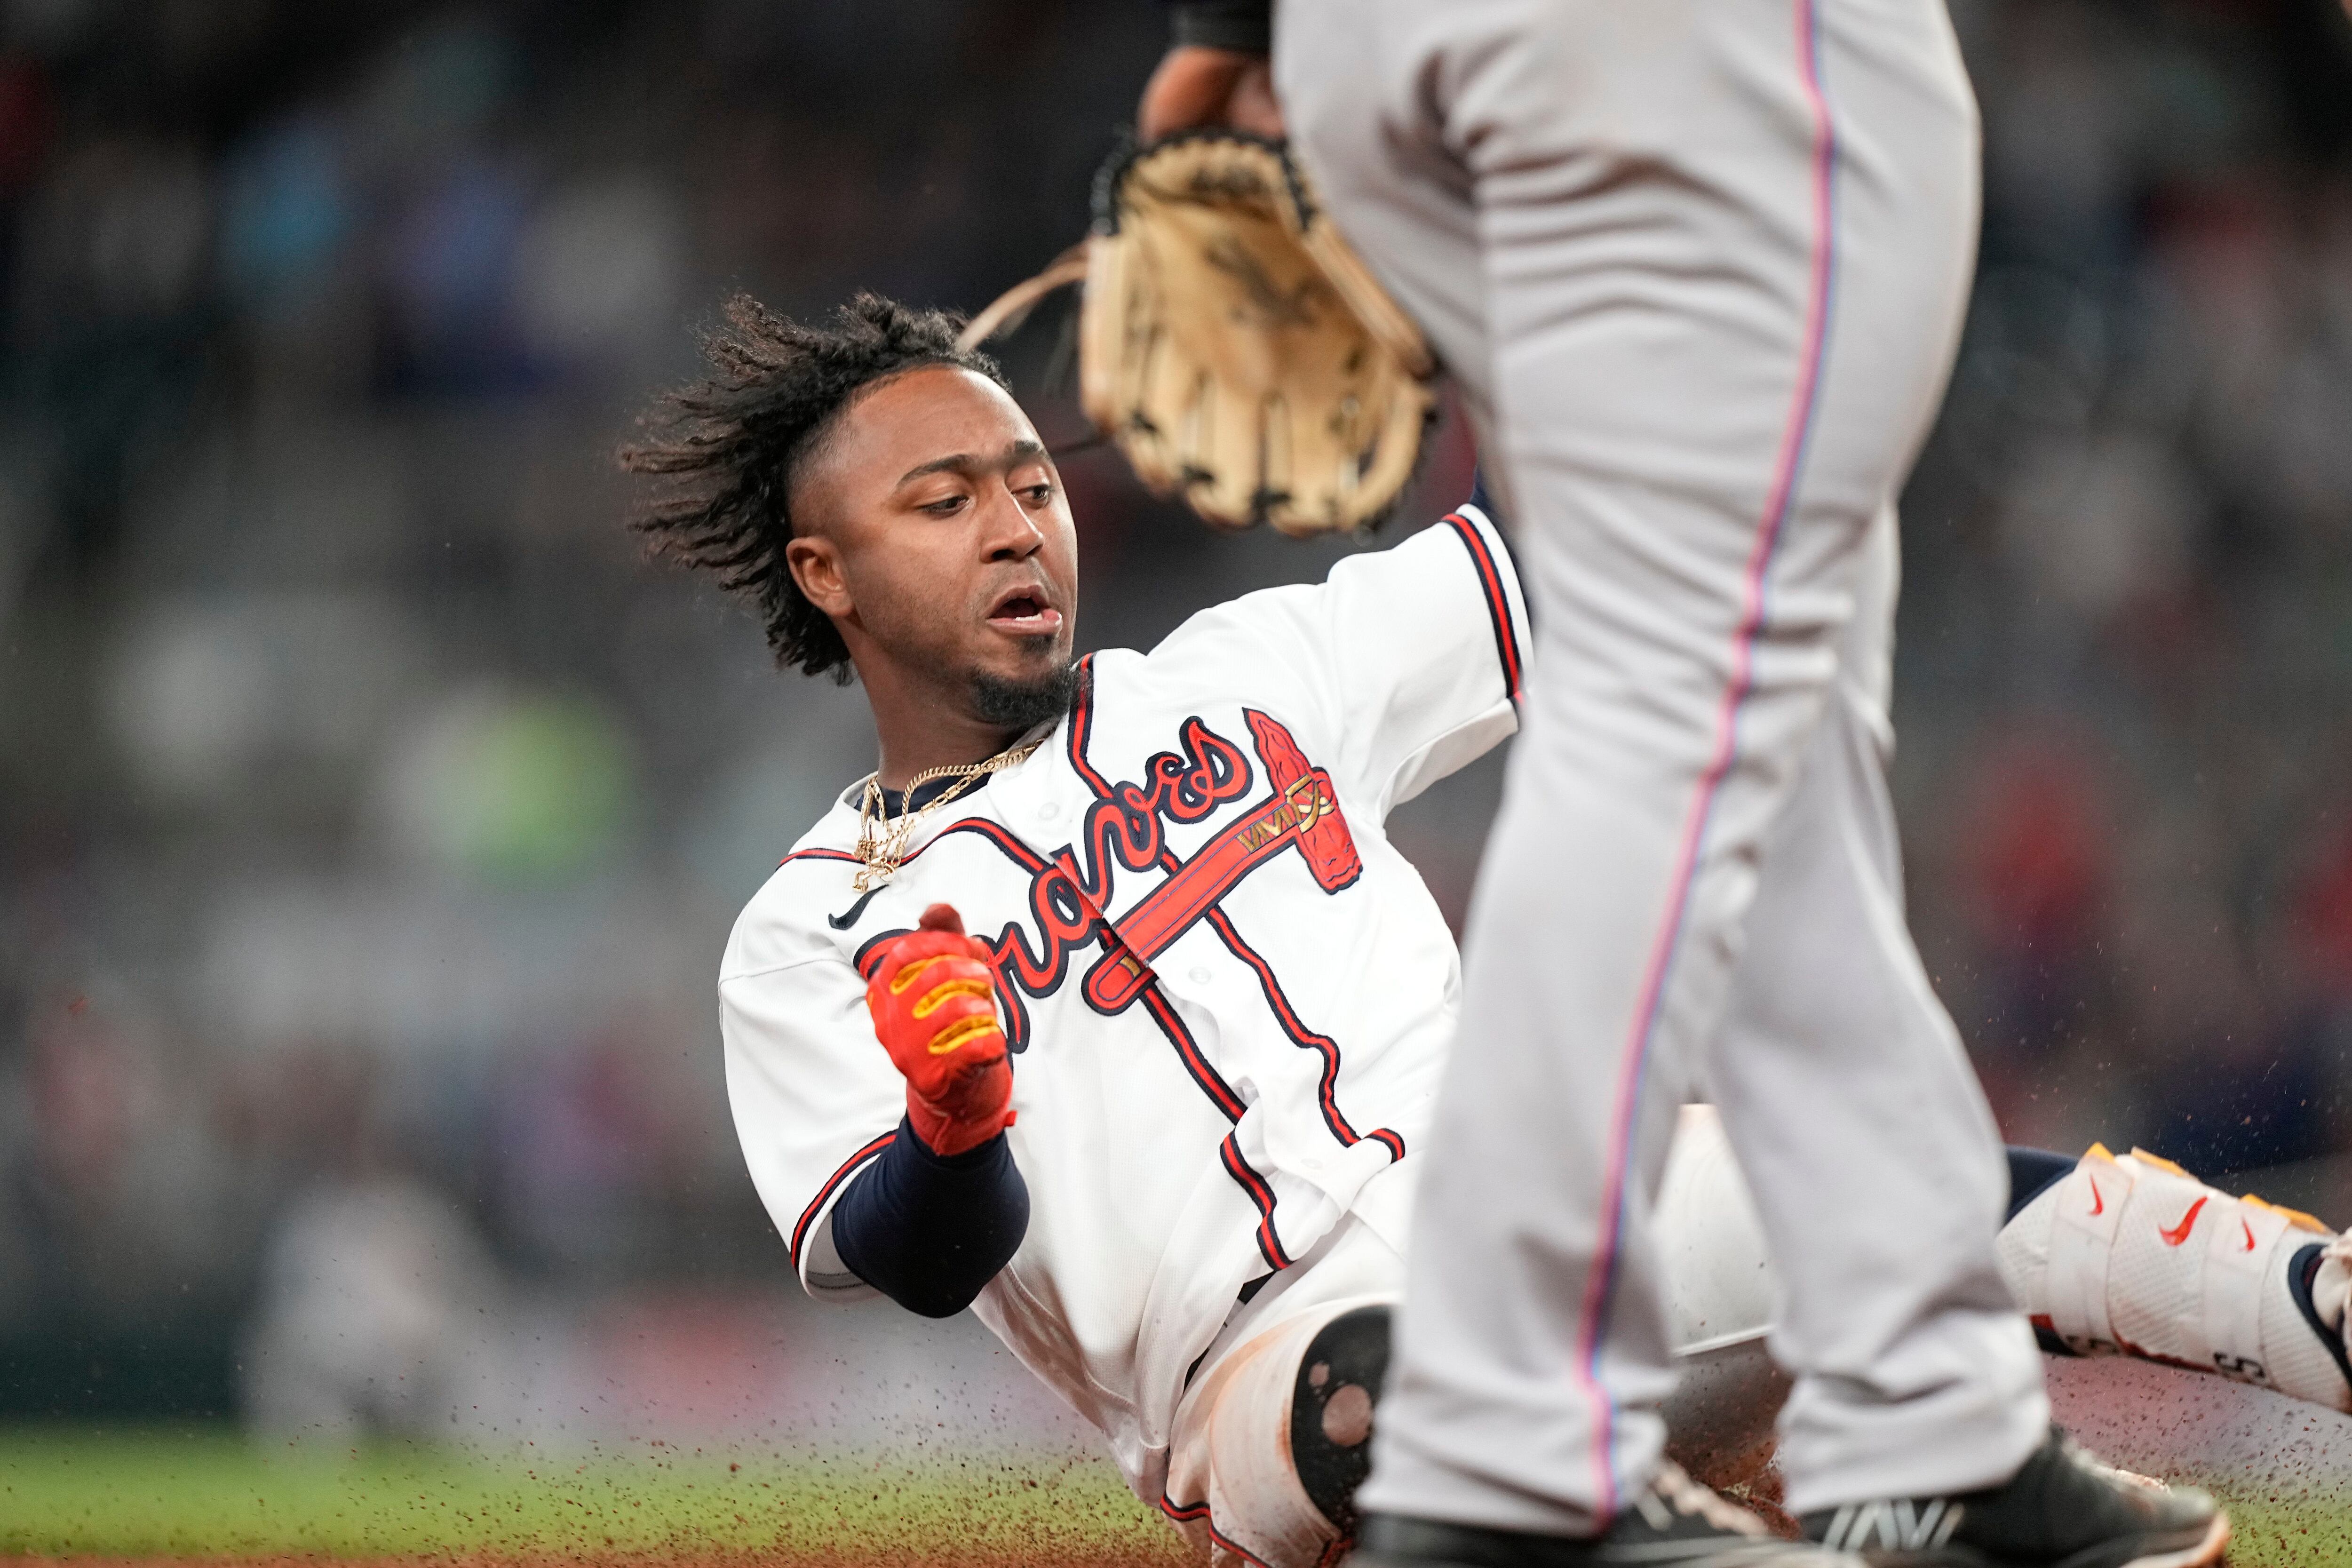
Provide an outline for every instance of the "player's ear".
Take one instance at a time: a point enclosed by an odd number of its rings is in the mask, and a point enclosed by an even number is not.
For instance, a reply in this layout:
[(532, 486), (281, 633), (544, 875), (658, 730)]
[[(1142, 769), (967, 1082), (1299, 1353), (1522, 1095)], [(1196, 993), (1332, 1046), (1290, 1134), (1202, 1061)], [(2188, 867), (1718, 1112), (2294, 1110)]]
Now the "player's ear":
[(803, 535), (793, 538), (786, 545), (785, 562), (797, 585), (816, 609), (836, 618), (848, 615), (855, 605), (846, 584), (838, 552), (832, 542), (821, 535)]

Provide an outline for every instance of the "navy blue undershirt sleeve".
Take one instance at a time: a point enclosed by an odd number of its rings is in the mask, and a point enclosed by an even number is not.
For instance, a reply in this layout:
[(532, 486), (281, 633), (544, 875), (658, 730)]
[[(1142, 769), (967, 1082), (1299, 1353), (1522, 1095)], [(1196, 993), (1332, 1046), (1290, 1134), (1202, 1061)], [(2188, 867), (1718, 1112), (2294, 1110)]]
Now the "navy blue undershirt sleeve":
[(962, 1310), (1011, 1258), (1024, 1237), (1031, 1209), (1027, 1189), (1003, 1133), (964, 1153), (943, 1157), (929, 1151), (902, 1118), (898, 1137), (853, 1180), (832, 1211), (832, 1237), (842, 1261), (859, 1278), (918, 1315), (944, 1319)]

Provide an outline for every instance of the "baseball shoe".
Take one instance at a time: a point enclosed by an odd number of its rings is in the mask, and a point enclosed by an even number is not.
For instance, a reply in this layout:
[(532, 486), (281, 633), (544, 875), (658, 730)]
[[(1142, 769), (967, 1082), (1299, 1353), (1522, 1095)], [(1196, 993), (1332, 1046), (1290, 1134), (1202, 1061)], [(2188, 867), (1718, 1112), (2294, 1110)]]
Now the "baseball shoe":
[(2095, 1144), (2072, 1171), (2034, 1197), (2001, 1231), (1997, 1247), (2005, 1282), (2050, 1351), (2078, 1354), (2126, 1353), (2247, 1382), (2341, 1411), (2352, 1412), (2352, 1363), (2346, 1338), (2352, 1326), (2352, 1242), (2308, 1215), (2213, 1188), (2168, 1161), (2138, 1150), (2119, 1157)]
[(1775, 1537), (1760, 1521), (1694, 1481), (1672, 1462), (1662, 1462), (1658, 1472), (1597, 1538), (1568, 1538), (1377, 1513), (1364, 1515), (1348, 1568), (1863, 1568), (1862, 1560), (1847, 1553)]
[(2200, 1568), (2220, 1562), (2230, 1538), (2230, 1522), (2212, 1498), (2199, 1489), (2168, 1488), (2100, 1464), (2055, 1427), (2011, 1479), (1997, 1487), (1951, 1497), (1873, 1500), (1806, 1514), (1799, 1521), (1807, 1539), (1858, 1554), (1875, 1568)]

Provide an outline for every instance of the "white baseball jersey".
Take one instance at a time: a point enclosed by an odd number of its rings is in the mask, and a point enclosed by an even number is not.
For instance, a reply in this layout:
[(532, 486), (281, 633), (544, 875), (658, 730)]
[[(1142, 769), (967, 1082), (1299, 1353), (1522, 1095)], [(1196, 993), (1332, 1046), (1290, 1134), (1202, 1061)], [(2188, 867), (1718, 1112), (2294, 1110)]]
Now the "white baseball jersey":
[(1453, 1032), (1459, 977), (1455, 942), (1423, 882), (1383, 833), (1390, 809), (1509, 735), (1528, 642), (1521, 589), (1491, 522), (1467, 509), (1390, 549), (1341, 562), (1324, 583), (1256, 592), (1194, 616), (1148, 655), (1118, 649), (1089, 656), (1082, 697), (1046, 745), (937, 815), (893, 879), (866, 898), (853, 891), (859, 810), (845, 798), (802, 839), (737, 921), (719, 979), (729, 1094), (751, 1173), (811, 1293), (842, 1301), (876, 1294), (843, 1266), (830, 1238), (831, 1204), (897, 1132), (906, 1087), (872, 1032), (860, 963), (942, 900), (994, 949), (997, 994), (1014, 1064), (1011, 1148), (1031, 1194), (1026, 1239), (973, 1308), (1017, 1356), (1103, 1431), (1138, 1494), (1156, 1500), (1182, 1382), (1250, 1280), (1290, 1264), (1349, 1212), (1402, 1247), (1410, 1166)]

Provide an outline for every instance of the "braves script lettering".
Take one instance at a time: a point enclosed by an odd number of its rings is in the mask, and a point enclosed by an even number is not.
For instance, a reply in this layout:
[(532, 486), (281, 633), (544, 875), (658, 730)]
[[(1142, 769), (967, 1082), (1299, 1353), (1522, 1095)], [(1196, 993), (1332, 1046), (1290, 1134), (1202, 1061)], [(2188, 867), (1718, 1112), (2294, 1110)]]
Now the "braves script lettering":
[[(1145, 765), (1145, 782), (1116, 784), (1090, 807), (1076, 843), (1055, 853), (1034, 871), (1028, 900), (1040, 946), (1014, 921), (989, 942), (1001, 982), (1034, 998), (1048, 995), (1064, 983), (1074, 951), (1095, 942), (1103, 950), (1082, 983), (1085, 999), (1098, 1011), (1116, 1014), (1133, 1003), (1152, 977), (1151, 963), (1257, 867), (1296, 846), (1318, 886), (1334, 894), (1357, 879), (1361, 864), (1327, 772), (1310, 765), (1284, 725), (1261, 711), (1244, 710), (1254, 749), (1273, 789), (1184, 861), (1167, 852), (1164, 825), (1195, 823), (1253, 789), (1256, 775), (1244, 751), (1193, 717), (1180, 731), (1180, 751), (1157, 753)], [(1110, 919), (1117, 872), (1165, 868), (1167, 878), (1121, 917)], [(1007, 994), (1008, 1044), (1017, 1052), (1027, 1044), (1027, 1010)]]

